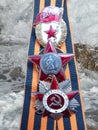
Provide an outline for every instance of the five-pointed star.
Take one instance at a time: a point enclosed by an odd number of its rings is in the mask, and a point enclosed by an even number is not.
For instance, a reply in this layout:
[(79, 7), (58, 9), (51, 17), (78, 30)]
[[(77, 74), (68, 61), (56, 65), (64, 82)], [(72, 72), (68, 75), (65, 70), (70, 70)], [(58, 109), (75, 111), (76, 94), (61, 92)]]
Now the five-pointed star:
[[(40, 100), (42, 103), (44, 95), (48, 93), (47, 92), (48, 92), (52, 90), (60, 90), (58, 82), (56, 79), (56, 77), (54, 76), (51, 83), (50, 89), (45, 93), (41, 94), (43, 93), (41, 93), (36, 94), (35, 92), (34, 96), (36, 96), (36, 98)], [(71, 92), (64, 94), (67, 95), (69, 101), (73, 99), (79, 92), (77, 91), (71, 91)], [(68, 107), (63, 111), (60, 113), (65, 116), (70, 116), (71, 115), (71, 111)], [(52, 113), (50, 112), (45, 109), (43, 115), (44, 116), (50, 115)], [(32, 92), (32, 94), (33, 94), (33, 93)]]
[(55, 37), (56, 31), (57, 30), (53, 30), (52, 26), (50, 24), (50, 29), (44, 32), (48, 35), (48, 39), (52, 37)]
[[(57, 54), (57, 53), (56, 50), (52, 44), (51, 41), (48, 41), (48, 42), (44, 50), (44, 54), (43, 55), (39, 54), (41, 55), (37, 55), (29, 56), (29, 60), (32, 62), (34, 62), (39, 68), (40, 66), (39, 74), (39, 78), (40, 80), (44, 80), (48, 78), (49, 75), (54, 75), (61, 81), (65, 80), (65, 74), (62, 66), (63, 66), (69, 62), (74, 56), (74, 54), (66, 54), (60, 53)], [(43, 73), (43, 69), (41, 67), (41, 63), (40, 62), (44, 55), (45, 57), (46, 54), (50, 54), (48, 53), (56, 54), (58, 55), (57, 56), (60, 58), (61, 62), (61, 67), (58, 73), (54, 74), (55, 73), (47, 74), (44, 72)]]

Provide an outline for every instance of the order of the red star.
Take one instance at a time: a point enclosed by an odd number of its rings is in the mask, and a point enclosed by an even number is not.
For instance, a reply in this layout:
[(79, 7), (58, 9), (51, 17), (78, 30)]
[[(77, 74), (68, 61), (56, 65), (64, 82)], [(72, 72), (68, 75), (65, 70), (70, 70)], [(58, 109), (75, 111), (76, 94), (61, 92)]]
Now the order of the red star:
[[(44, 54), (43, 55), (39, 54), (41, 55), (37, 55), (29, 56), (29, 60), (34, 63), (39, 67), (40, 67), (39, 74), (39, 78), (40, 80), (44, 80), (47, 79), (50, 74), (45, 74), (47, 73), (43, 72), (40, 64), (41, 57), (42, 59), (44, 55), (48, 53), (52, 53), (55, 54), (55, 52), (58, 56), (59, 58), (60, 56), (62, 66), (63, 66), (69, 62), (74, 56), (74, 54), (67, 54), (59, 53), (57, 54), (56, 50), (52, 44), (51, 41), (48, 41), (48, 42), (44, 50)], [(60, 80), (61, 81), (65, 80), (65, 76), (63, 67), (61, 67), (60, 71), (56, 74), (54, 75)], [(53, 75), (55, 74), (51, 73), (51, 75)]]

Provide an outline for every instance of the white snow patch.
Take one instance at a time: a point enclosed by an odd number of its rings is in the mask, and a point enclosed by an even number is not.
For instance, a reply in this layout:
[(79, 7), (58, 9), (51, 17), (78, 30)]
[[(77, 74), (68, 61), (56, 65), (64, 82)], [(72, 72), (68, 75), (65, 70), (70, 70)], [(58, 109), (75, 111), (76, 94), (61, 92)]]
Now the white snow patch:
[(22, 92), (16, 93), (10, 93), (6, 95), (4, 95), (1, 97), (0, 98), (0, 130), (13, 130), (11, 129), (17, 130), (19, 129), (20, 119), (20, 114), (22, 110), (23, 94), (23, 90)]
[(90, 89), (90, 92), (98, 95), (98, 87), (94, 86), (92, 86), (94, 87)]
[(70, 19), (71, 21), (74, 38), (74, 41), (78, 43), (88, 44), (96, 46), (98, 46), (98, 1), (96, 0), (70, 0), (68, 1), (69, 3)]

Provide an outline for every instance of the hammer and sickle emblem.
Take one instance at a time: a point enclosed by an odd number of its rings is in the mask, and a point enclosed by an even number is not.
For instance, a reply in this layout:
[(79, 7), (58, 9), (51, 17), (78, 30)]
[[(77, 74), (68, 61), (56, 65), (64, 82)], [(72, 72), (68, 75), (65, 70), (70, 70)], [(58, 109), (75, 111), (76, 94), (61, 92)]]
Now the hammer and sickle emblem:
[(58, 106), (62, 107), (61, 101), (61, 97), (59, 95), (55, 94), (54, 97), (53, 96), (50, 100), (53, 102), (48, 106), (52, 107), (50, 106)]

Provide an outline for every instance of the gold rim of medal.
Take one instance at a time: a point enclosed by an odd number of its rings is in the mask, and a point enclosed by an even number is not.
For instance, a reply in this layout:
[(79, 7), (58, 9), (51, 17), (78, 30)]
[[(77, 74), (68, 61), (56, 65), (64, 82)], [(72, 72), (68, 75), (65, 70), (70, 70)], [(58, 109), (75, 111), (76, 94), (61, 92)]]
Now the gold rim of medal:
[[(56, 22), (52, 22), (58, 25), (59, 26), (59, 30), (57, 26), (57, 32), (55, 36), (56, 37), (52, 39), (55, 41), (52, 42), (54, 46), (59, 47), (60, 47), (65, 40), (66, 40), (67, 32), (67, 28), (66, 24), (62, 18), (59, 22), (60, 23)], [(44, 33), (42, 33), (43, 29), (42, 27), (47, 24), (48, 25), (50, 24), (48, 23), (40, 23), (36, 26), (35, 30), (36, 34), (36, 36), (40, 44), (44, 47), (46, 46), (48, 41), (47, 36), (46, 36), (45, 40), (44, 37), (43, 35), (46, 35), (44, 31)], [(58, 40), (57, 38), (59, 34), (60, 31), (60, 36)], [(52, 25), (51, 23), (50, 25)]]

